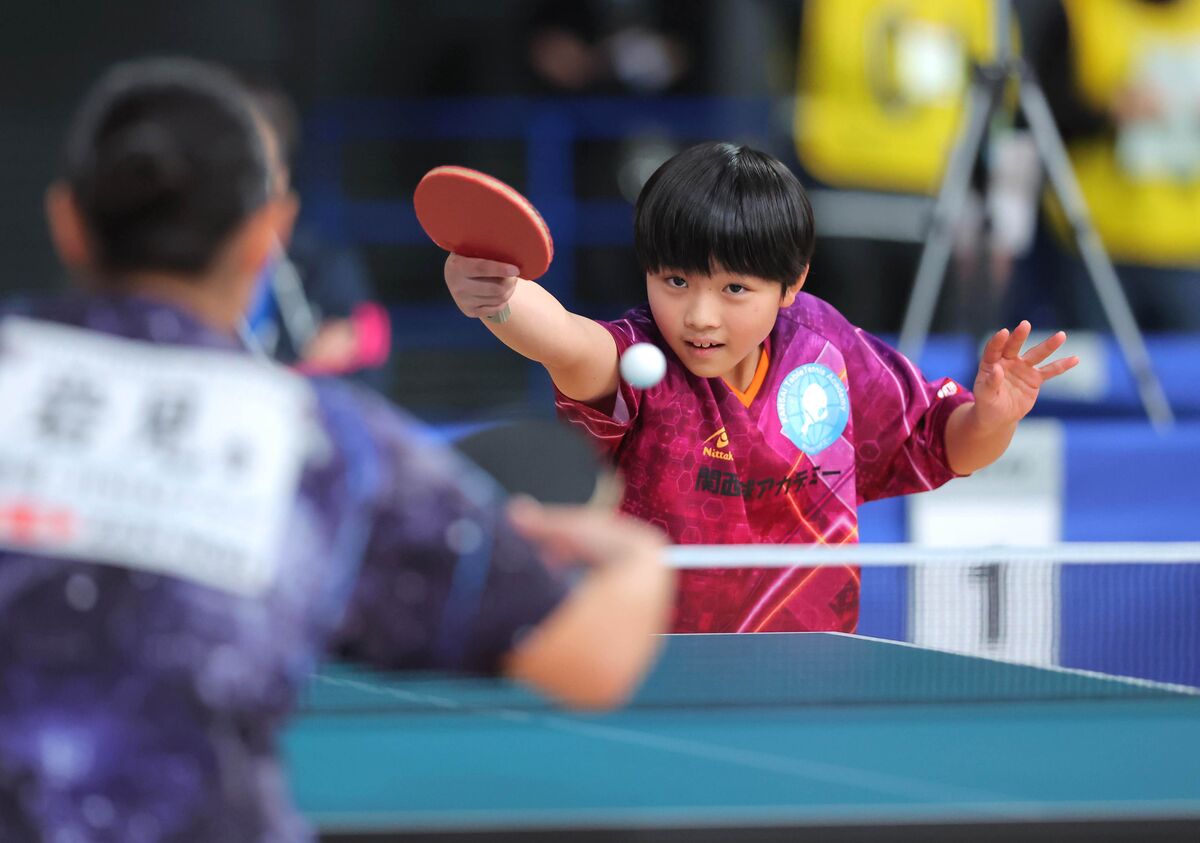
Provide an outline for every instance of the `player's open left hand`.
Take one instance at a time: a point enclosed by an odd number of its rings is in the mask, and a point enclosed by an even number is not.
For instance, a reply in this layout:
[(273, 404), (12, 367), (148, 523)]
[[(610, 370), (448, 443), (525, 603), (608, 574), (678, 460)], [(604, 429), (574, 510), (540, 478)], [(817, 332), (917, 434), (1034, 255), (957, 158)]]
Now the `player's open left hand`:
[(1030, 412), (1036, 401), (1042, 384), (1072, 369), (1080, 360), (1075, 355), (1041, 365), (1067, 341), (1065, 332), (1060, 331), (1022, 353), (1022, 347), (1030, 336), (1031, 324), (1023, 320), (1014, 330), (1002, 329), (991, 338), (984, 348), (974, 387), (977, 419), (983, 427), (990, 429), (1014, 424)]
[(484, 259), (470, 258), (451, 253), (447, 259), (444, 271), (446, 283), (456, 304), (464, 314), (473, 318), (491, 317), (503, 310), (516, 288), (518, 268), (508, 264)]

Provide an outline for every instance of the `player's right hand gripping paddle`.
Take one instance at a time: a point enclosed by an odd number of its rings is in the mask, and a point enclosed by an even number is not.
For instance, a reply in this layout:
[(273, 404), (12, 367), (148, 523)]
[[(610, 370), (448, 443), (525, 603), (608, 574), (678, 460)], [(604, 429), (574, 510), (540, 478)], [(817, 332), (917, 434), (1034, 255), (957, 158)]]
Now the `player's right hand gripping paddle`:
[(458, 439), (453, 443), (456, 449), (489, 474), (509, 493), (527, 495), (542, 503), (574, 505), (591, 504), (612, 508), (619, 502), (620, 488), (615, 472), (590, 440), (569, 425), (553, 420), (523, 420), (487, 427)]
[[(444, 250), (467, 257), (484, 259), (512, 264), (519, 268), (521, 278), (535, 280), (546, 272), (553, 258), (553, 244), (548, 227), (530, 202), (507, 184), (484, 173), (460, 166), (440, 166), (431, 170), (421, 179), (414, 193), (414, 208), (419, 222), (431, 239)], [(503, 310), (486, 318), (497, 323), (505, 323), (511, 312), (506, 304)]]

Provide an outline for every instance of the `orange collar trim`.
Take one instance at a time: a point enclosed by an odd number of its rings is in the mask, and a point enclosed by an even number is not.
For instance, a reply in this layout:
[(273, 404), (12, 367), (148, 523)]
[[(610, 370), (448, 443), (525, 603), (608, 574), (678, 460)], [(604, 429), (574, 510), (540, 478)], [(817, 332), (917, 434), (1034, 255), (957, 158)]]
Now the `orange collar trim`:
[(763, 348), (751, 383), (744, 393), (725, 380), (728, 387), (744, 406), (749, 408), (765, 381), (769, 365), (769, 356), (765, 348)]

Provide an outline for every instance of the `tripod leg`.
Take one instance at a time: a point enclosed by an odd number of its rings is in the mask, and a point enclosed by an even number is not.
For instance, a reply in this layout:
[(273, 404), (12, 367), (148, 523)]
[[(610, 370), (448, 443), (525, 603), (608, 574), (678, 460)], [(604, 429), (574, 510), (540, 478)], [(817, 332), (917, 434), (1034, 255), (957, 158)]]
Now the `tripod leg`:
[(1024, 67), (1020, 77), (1020, 101), (1052, 187), (1066, 214), (1083, 261), (1125, 360), (1134, 376), (1142, 403), (1150, 421), (1160, 430), (1174, 423), (1172, 410), (1154, 370), (1140, 330), (1133, 315), (1112, 263), (1093, 225), (1066, 151), (1041, 88)]
[(972, 82), (968, 103), (968, 112), (964, 127), (954, 146), (932, 211), (930, 228), (922, 252), (899, 339), (899, 349), (914, 362), (918, 359), (927, 338), (951, 253), (955, 234), (954, 227), (969, 190), (972, 170), (980, 151), (988, 121), (997, 100), (999, 88), (986, 80), (977, 78)]

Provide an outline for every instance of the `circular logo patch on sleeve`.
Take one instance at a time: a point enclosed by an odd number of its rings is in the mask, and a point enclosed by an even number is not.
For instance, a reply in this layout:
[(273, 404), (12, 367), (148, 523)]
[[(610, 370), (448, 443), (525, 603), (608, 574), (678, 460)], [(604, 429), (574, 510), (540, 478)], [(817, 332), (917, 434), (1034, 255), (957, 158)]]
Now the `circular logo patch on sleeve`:
[(804, 453), (811, 456), (820, 453), (837, 441), (849, 421), (849, 397), (846, 387), (838, 376), (828, 367), (815, 363), (809, 363), (796, 368), (787, 375), (777, 392), (777, 409), (783, 434)]

